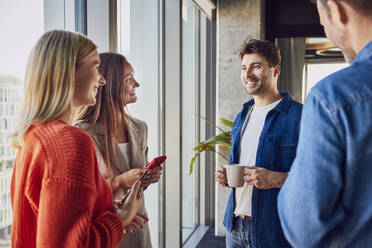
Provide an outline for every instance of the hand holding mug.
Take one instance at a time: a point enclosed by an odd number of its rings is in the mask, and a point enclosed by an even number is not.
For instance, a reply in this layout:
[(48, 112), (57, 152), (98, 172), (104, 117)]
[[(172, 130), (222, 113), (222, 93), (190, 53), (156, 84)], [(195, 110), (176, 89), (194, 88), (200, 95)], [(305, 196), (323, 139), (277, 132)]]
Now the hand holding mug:
[(261, 167), (251, 166), (246, 166), (244, 173), (245, 174), (244, 179), (244, 181), (250, 185), (252, 185), (260, 189), (281, 188), (284, 183), (286, 179), (288, 174), (286, 173), (272, 171)]
[(228, 186), (227, 185), (227, 180), (226, 169), (223, 167), (218, 167), (215, 173), (215, 179), (218, 184), (224, 187)]

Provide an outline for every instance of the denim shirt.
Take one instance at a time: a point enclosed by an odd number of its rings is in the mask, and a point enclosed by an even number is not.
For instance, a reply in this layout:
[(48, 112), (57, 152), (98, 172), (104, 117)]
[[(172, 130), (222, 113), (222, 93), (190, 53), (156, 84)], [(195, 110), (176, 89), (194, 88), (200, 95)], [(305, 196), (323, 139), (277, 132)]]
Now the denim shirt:
[(352, 65), (325, 78), (312, 88), (307, 98), (304, 109), (297, 155), (289, 175), (279, 195), (278, 205), (281, 221), (286, 237), (293, 246), (305, 248), (310, 247), (372, 247), (372, 41), (356, 57)]
[[(282, 92), (283, 97), (279, 104), (267, 114), (265, 121), (259, 140), (256, 157), (256, 166), (279, 172), (288, 172), (295, 157), (299, 130), (302, 106), (299, 102), (294, 101), (288, 93)], [(277, 196), (280, 189), (268, 189), (264, 190), (254, 187), (252, 198), (252, 221), (251, 238), (253, 247), (281, 248), (290, 247), (288, 243), (285, 239), (281, 228), (277, 211)], [(242, 128), (249, 110), (254, 104), (253, 99), (243, 105), (243, 110), (236, 116), (231, 133), (232, 136), (231, 151), (229, 159), (231, 163), (239, 163), (239, 153), (241, 133)], [(235, 189), (233, 189), (230, 195), (223, 222), (228, 231), (232, 232), (235, 206)]]

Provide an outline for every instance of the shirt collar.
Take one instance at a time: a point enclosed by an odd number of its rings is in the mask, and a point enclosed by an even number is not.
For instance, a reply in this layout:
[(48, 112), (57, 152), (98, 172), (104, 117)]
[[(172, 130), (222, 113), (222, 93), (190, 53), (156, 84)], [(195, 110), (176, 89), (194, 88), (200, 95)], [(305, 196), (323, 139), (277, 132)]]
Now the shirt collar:
[(372, 41), (370, 42), (365, 46), (364, 47), (358, 54), (354, 60), (355, 61), (356, 61), (372, 56)]
[[(287, 112), (292, 100), (292, 99), (289, 93), (287, 92), (280, 92), (283, 98), (282, 99), (274, 109), (275, 110), (281, 113), (285, 113)], [(252, 98), (251, 100), (243, 104), (243, 108), (247, 108), (253, 106), (254, 104), (254, 99)]]

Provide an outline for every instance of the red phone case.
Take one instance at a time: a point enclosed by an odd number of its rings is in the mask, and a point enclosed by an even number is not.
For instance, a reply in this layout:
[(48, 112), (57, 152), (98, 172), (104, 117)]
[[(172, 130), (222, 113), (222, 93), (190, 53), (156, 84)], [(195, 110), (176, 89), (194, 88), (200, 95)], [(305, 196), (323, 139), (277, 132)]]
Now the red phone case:
[(161, 166), (161, 164), (165, 161), (167, 157), (164, 155), (162, 156), (160, 156), (155, 158), (150, 162), (146, 168), (146, 170), (149, 169), (151, 169)]
[[(144, 179), (144, 178), (147, 174), (148, 173), (148, 169), (152, 169), (161, 166), (161, 164), (165, 161), (167, 157), (165, 155), (154, 158), (151, 162), (150, 162), (146, 168), (146, 170), (141, 176), (139, 179), (140, 181)], [(123, 205), (128, 196), (129, 196), (130, 190), (125, 194), (122, 199), (118, 201), (114, 201), (113, 203), (116, 208), (122, 208)]]

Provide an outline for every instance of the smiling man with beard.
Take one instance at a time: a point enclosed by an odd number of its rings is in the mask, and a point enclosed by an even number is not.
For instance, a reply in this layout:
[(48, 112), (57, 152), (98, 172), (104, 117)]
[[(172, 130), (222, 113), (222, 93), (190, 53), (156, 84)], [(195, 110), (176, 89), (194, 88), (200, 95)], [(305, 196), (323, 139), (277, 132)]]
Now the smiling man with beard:
[[(301, 103), (295, 102), (287, 92), (278, 92), (277, 83), (280, 72), (280, 52), (277, 45), (269, 41), (249, 40), (243, 43), (240, 51), (241, 67), (241, 79), (244, 90), (254, 98), (245, 103), (241, 112), (236, 116), (231, 134), (232, 138), (232, 143), (229, 161), (232, 164), (238, 164), (245, 165), (244, 176), (245, 183), (243, 187), (232, 190), (225, 213), (224, 224), (227, 230), (226, 241), (226, 248), (254, 247), (281, 248), (290, 247), (283, 235), (277, 212), (277, 195), (286, 178), (296, 154), (296, 151), (302, 107)], [(225, 169), (219, 169), (216, 174), (216, 181), (223, 186), (227, 186)]]

